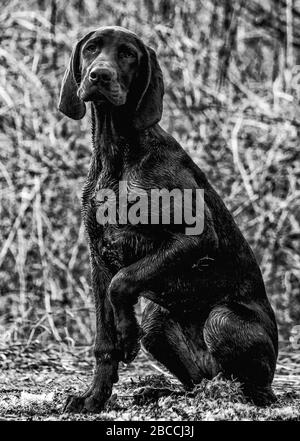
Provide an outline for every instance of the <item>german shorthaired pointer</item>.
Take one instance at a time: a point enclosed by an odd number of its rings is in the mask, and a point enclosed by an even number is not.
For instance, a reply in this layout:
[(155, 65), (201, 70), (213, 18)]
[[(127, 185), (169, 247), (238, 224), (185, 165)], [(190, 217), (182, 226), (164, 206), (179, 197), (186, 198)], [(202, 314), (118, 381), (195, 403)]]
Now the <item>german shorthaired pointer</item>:
[[(221, 371), (226, 378), (236, 378), (241, 382), (246, 397), (258, 405), (266, 405), (276, 400), (271, 388), (277, 357), (278, 336), (275, 318), (266, 294), (261, 272), (250, 248), (221, 199), (209, 183), (206, 177), (172, 136), (166, 133), (158, 124), (161, 118), (164, 88), (162, 74), (155, 52), (147, 46), (132, 32), (120, 27), (103, 27), (86, 35), (75, 45), (62, 84), (59, 105), (60, 111), (75, 121), (84, 117), (86, 109), (85, 102), (91, 102), (93, 153), (90, 168), (83, 191), (82, 212), (90, 249), (91, 277), (96, 309), (95, 370), (92, 384), (80, 397), (68, 397), (66, 411), (100, 411), (111, 394), (113, 383), (118, 382), (118, 365), (120, 361), (128, 363), (138, 354), (139, 343), (180, 380), (186, 387), (192, 387), (204, 378), (213, 378)], [(120, 181), (125, 182), (129, 196), (133, 197), (141, 190), (149, 194), (152, 189), (204, 190), (204, 226), (201, 234), (186, 234), (183, 224), (120, 223), (102, 223), (97, 220), (97, 211), (101, 202), (98, 197), (99, 190), (107, 188), (117, 191)], [(140, 329), (134, 312), (134, 306), (141, 295), (147, 302)], [(160, 216), (165, 208), (160, 206)]]

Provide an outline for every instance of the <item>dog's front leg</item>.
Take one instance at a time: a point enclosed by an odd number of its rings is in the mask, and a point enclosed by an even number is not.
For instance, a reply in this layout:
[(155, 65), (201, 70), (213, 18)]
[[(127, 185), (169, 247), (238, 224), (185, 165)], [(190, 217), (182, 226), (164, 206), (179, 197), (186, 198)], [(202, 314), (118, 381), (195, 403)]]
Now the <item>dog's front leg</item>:
[[(124, 361), (131, 361), (136, 353), (136, 349), (139, 336), (137, 324), (133, 310), (133, 306), (137, 301), (139, 296), (145, 294), (145, 292), (150, 292), (155, 296), (156, 288), (164, 278), (167, 272), (171, 270), (175, 273), (182, 268), (183, 265), (191, 265), (192, 260), (200, 257), (198, 253), (205, 253), (209, 247), (212, 251), (217, 244), (216, 236), (213, 229), (209, 229), (203, 236), (179, 236), (163, 246), (156, 252), (141, 259), (135, 263), (119, 271), (112, 280), (109, 287), (109, 295), (114, 311), (116, 323), (119, 346), (123, 347)], [(150, 299), (156, 301), (155, 297)]]
[(95, 299), (96, 317), (96, 335), (94, 351), (96, 362), (93, 379), (89, 388), (80, 396), (72, 396), (68, 397), (65, 407), (65, 412), (98, 412), (103, 409), (103, 406), (111, 395), (113, 384), (118, 381), (118, 353), (116, 347), (116, 333), (113, 310), (109, 299), (107, 295), (107, 289), (112, 278), (110, 273), (102, 262), (97, 258), (91, 258), (91, 268), (92, 286)]

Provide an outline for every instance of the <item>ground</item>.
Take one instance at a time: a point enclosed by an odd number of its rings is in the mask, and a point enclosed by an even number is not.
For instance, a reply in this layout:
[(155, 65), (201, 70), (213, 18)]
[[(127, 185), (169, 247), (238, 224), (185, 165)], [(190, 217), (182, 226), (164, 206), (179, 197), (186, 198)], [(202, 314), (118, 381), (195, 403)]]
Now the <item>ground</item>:
[[(131, 365), (123, 365), (120, 370), (120, 381), (115, 387), (111, 401), (107, 405), (103, 412), (95, 415), (85, 414), (69, 414), (61, 413), (66, 395), (81, 392), (91, 379), (93, 362), (90, 347), (73, 348), (52, 344), (43, 347), (38, 343), (28, 345), (14, 344), (0, 348), (0, 420), (146, 420), (295, 420), (300, 421), (300, 377), (299, 354), (284, 352), (280, 353), (274, 387), (278, 402), (270, 407), (263, 409), (245, 402), (238, 383), (217, 378), (212, 381), (205, 381), (192, 392), (186, 392), (172, 376), (142, 351)], [(149, 385), (156, 387), (164, 387), (172, 391), (172, 395), (144, 402), (137, 398), (136, 392)]]

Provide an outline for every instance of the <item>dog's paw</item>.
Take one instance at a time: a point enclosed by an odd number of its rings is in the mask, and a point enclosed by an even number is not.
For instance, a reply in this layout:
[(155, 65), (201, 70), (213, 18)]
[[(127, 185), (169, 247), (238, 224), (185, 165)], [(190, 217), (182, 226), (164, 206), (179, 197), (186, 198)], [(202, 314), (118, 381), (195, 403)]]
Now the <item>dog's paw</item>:
[(277, 401), (277, 398), (274, 393), (271, 387), (270, 386), (266, 387), (255, 387), (247, 385), (242, 386), (244, 394), (248, 400), (252, 401), (256, 406), (260, 407), (264, 407), (269, 406)]
[(117, 335), (118, 347), (120, 354), (120, 359), (125, 363), (129, 363), (133, 361), (136, 357), (140, 349), (140, 341), (142, 333), (140, 328), (137, 323), (131, 323), (126, 326), (119, 327), (117, 331)]
[(81, 413), (82, 410), (84, 405), (84, 397), (69, 395), (66, 400), (63, 410), (63, 413)]
[(101, 402), (101, 400), (93, 398), (92, 396), (85, 397), (75, 396), (69, 396), (66, 401), (65, 406), (63, 412), (66, 413), (99, 413), (102, 409), (103, 411), (104, 403), (105, 402)]
[(79, 396), (70, 395), (66, 400), (65, 405), (63, 409), (63, 413), (97, 413), (101, 412), (110, 399), (112, 391), (112, 384), (102, 384), (102, 385), (98, 383), (97, 387), (92, 387), (88, 389), (85, 393)]
[(63, 411), (63, 413), (98, 413), (102, 411), (106, 402), (106, 400), (99, 399), (99, 397), (94, 397), (93, 395), (87, 396), (74, 396), (72, 395), (67, 398)]

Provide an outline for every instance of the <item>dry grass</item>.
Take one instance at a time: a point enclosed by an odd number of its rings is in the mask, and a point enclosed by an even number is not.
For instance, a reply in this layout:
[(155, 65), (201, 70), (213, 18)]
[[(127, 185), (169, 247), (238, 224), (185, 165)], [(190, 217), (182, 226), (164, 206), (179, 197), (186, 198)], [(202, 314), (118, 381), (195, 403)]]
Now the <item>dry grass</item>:
[[(14, 345), (1, 351), (0, 366), (0, 420), (102, 420), (109, 421), (156, 420), (177, 421), (260, 420), (300, 420), (300, 401), (299, 397), (300, 383), (299, 370), (290, 370), (290, 375), (282, 375), (279, 370), (275, 378), (274, 387), (278, 402), (267, 408), (259, 408), (246, 402), (237, 382), (225, 380), (219, 377), (211, 381), (204, 380), (191, 392), (184, 391), (178, 382), (166, 372), (159, 374), (154, 363), (141, 353), (135, 362), (126, 367), (121, 366), (119, 383), (115, 386), (112, 398), (100, 414), (63, 414), (62, 410), (67, 394), (80, 394), (91, 380), (93, 358), (90, 349), (85, 347), (71, 348), (54, 343), (45, 347), (35, 344), (25, 347), (21, 345)], [(163, 388), (172, 392), (167, 396), (163, 395), (144, 401), (137, 399), (137, 394), (145, 387)], [(283, 366), (291, 368), (287, 353), (285, 359), (281, 361)]]
[[(300, 163), (299, 136), (300, 118), (296, 91), (288, 77), (293, 78), (292, 70), (282, 70), (274, 83), (269, 72), (255, 79), (249, 70), (256, 53), (254, 48), (242, 43), (230, 61), (227, 83), (217, 90), (218, 70), (217, 57), (224, 40), (221, 30), (210, 35), (210, 24), (213, 12), (212, 3), (208, 0), (200, 7), (198, 1), (184, 2), (179, 6), (162, 13), (145, 8), (147, 2), (118, 0), (101, 2), (101, 8), (95, 0), (25, 1), (2, 1), (0, 17), (1, 42), (0, 57), (0, 186), (1, 221), (0, 241), (1, 315), (0, 327), (2, 338), (6, 343), (20, 340), (45, 342), (53, 338), (73, 345), (77, 342), (91, 343), (93, 315), (90, 293), (87, 250), (80, 215), (80, 190), (88, 166), (90, 150), (88, 117), (79, 123), (65, 119), (56, 109), (59, 87), (73, 42), (89, 29), (102, 25), (117, 24), (130, 28), (156, 49), (164, 74), (166, 86), (165, 107), (162, 125), (178, 139), (204, 171), (223, 197), (252, 247), (261, 266), (269, 295), (280, 325), (281, 339), (287, 341), (292, 326), (300, 323), (300, 203)], [(264, 50), (267, 54), (261, 65), (273, 59), (274, 47), (269, 43)]]

